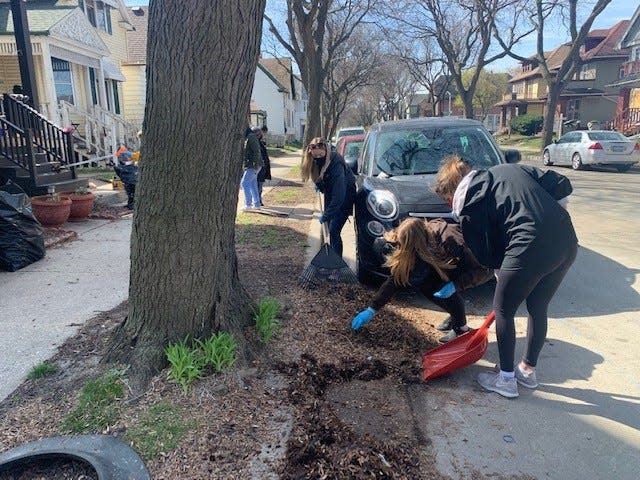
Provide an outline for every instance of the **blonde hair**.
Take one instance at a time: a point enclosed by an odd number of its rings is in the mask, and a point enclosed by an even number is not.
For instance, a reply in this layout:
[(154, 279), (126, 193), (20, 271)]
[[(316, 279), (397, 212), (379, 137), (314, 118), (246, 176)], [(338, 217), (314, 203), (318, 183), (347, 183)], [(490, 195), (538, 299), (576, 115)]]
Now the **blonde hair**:
[[(304, 183), (310, 179), (315, 183), (321, 180), (330, 162), (330, 146), (323, 137), (314, 137), (306, 147), (301, 162), (301, 177)], [(324, 143), (326, 153), (325, 162), (321, 170), (319, 168), (309, 148), (310, 144)]]
[(444, 159), (436, 177), (435, 192), (446, 201), (451, 202), (453, 198), (456, 189), (463, 177), (473, 170), (472, 166), (458, 155), (453, 155)]
[(447, 276), (442, 270), (455, 268), (446, 252), (437, 243), (428, 225), (428, 221), (417, 218), (407, 218), (395, 229), (386, 233), (384, 237), (387, 241), (396, 245), (395, 250), (386, 257), (385, 266), (389, 267), (394, 281), (398, 285), (405, 286), (409, 284), (409, 277), (416, 264), (416, 258), (419, 257), (433, 268), (443, 280), (447, 280)]

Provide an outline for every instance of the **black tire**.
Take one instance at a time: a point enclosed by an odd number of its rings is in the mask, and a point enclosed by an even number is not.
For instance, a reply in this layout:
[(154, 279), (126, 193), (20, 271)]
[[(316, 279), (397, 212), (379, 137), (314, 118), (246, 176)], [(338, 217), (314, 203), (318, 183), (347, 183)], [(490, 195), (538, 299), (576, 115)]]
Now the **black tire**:
[(585, 167), (584, 166), (582, 162), (580, 154), (576, 152), (576, 153), (573, 154), (572, 159), (572, 168), (575, 170), (581, 170)]
[(553, 165), (553, 162), (550, 161), (550, 155), (548, 150), (544, 150), (543, 155), (543, 163), (545, 166), (549, 166)]
[(632, 166), (632, 164), (624, 164), (620, 165), (615, 165), (615, 168), (618, 172), (623, 173), (629, 171)]

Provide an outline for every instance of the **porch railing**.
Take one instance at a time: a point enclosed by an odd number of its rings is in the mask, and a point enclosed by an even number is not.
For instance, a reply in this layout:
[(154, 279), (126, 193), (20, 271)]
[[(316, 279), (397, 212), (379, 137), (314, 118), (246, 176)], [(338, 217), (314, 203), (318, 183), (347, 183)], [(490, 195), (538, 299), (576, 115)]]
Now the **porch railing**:
[(35, 153), (46, 153), (47, 161), (53, 163), (57, 163), (61, 166), (68, 165), (74, 163), (75, 157), (72, 145), (71, 134), (43, 117), (40, 113), (28, 105), (5, 93), (2, 97), (3, 110), (7, 121), (24, 132), (30, 129), (32, 130), (31, 141)]
[(626, 135), (633, 134), (640, 131), (640, 108), (628, 108), (619, 114), (612, 120), (612, 128)]
[(2, 131), (0, 135), (0, 156), (8, 160), (15, 165), (28, 171), (32, 181), (35, 185), (36, 170), (35, 161), (35, 157), (33, 149), (33, 133), (31, 129), (24, 130), (13, 124), (4, 118), (0, 118), (0, 128)]
[(68, 127), (74, 126), (76, 145), (83, 144), (82, 146), (87, 153), (100, 158), (113, 155), (114, 151), (109, 137), (112, 137), (114, 132), (93, 115), (89, 112), (65, 101), (60, 101), (58, 112), (59, 123)]

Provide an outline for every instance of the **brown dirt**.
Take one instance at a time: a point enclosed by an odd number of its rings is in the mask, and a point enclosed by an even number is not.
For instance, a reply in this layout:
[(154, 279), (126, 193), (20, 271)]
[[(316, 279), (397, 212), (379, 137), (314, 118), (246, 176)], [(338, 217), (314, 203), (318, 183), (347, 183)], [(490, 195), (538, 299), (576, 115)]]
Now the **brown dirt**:
[[(187, 395), (183, 395), (180, 387), (166, 379), (166, 370), (156, 377), (142, 396), (122, 399), (118, 421), (101, 433), (123, 437), (149, 407), (167, 401), (193, 422), (193, 426), (176, 447), (144, 460), (154, 479), (271, 479), (390, 479), (443, 478), (437, 471), (429, 439), (423, 437), (416, 427), (409, 389), (420, 381), (420, 353), (435, 345), (438, 332), (433, 327), (443, 316), (408, 305), (402, 295), (379, 313), (374, 322), (355, 334), (349, 328), (352, 316), (367, 305), (373, 292), (364, 286), (323, 285), (312, 291), (299, 288), (297, 280), (304, 267), (304, 251), (312, 206), (302, 204), (304, 198), (314, 198), (308, 188), (298, 188), (300, 205), (288, 206), (289, 218), (258, 216), (255, 224), (237, 224), (239, 273), (244, 285), (253, 285), (249, 292), (256, 301), (268, 295), (279, 299), (283, 329), (269, 345), (264, 347), (253, 365), (235, 368), (225, 374), (213, 374), (195, 382)], [(77, 405), (81, 385), (107, 368), (99, 363), (112, 330), (127, 314), (127, 302), (86, 322), (80, 333), (67, 341), (50, 361), (59, 367), (59, 373), (40, 379), (26, 381), (0, 405), (0, 451), (43, 437), (59, 434), (64, 417)], [(269, 244), (269, 230), (288, 240), (282, 244)], [(265, 195), (265, 203), (281, 189), (292, 189), (284, 184)], [(82, 478), (50, 475), (37, 478)], [(252, 329), (246, 330), (247, 338), (256, 338)]]

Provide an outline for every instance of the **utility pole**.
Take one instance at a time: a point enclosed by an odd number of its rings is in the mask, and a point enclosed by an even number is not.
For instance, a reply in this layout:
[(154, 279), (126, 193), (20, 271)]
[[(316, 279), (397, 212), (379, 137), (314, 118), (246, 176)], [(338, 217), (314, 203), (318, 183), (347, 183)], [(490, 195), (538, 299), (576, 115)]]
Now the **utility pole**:
[(11, 6), (14, 29), (23, 93), (29, 97), (29, 102), (34, 109), (39, 110), (39, 103), (38, 99), (34, 73), (34, 67), (31, 43), (25, 4), (22, 0), (11, 0)]

